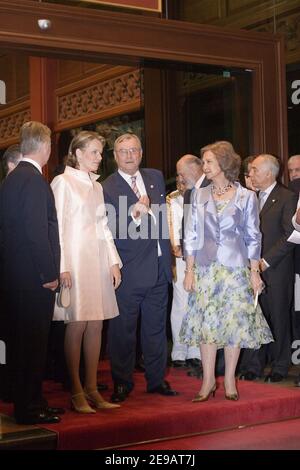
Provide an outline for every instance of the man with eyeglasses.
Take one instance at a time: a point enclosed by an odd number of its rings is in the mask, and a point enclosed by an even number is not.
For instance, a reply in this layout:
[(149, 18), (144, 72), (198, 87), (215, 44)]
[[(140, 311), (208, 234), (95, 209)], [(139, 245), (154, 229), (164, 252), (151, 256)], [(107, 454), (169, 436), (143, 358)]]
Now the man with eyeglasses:
[(164, 379), (167, 357), (166, 321), (168, 297), (168, 284), (171, 280), (171, 258), (169, 237), (161, 232), (167, 230), (167, 217), (165, 203), (165, 186), (162, 173), (154, 169), (139, 169), (142, 158), (142, 151), (140, 139), (135, 134), (123, 134), (114, 143), (114, 156), (119, 169), (103, 183), (104, 196), (107, 207), (110, 229), (116, 232), (115, 243), (123, 264), (122, 273), (122, 282), (116, 292), (120, 315), (110, 321), (108, 335), (109, 351), (114, 385), (113, 402), (123, 402), (134, 387), (133, 374), (135, 362), (136, 333), (139, 316), (141, 321), (141, 343), (144, 360), (148, 393), (158, 393), (168, 397), (178, 395)]

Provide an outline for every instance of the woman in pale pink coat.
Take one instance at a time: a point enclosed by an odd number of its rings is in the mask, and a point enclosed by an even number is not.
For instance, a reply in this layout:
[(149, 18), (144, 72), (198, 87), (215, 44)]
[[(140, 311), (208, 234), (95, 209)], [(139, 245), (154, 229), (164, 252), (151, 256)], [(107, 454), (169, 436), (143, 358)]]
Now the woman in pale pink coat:
[[(97, 182), (98, 176), (96, 172), (101, 161), (105, 140), (95, 132), (81, 131), (71, 142), (64, 173), (54, 178), (51, 185), (54, 193), (58, 219), (61, 250), (60, 282), (70, 288), (71, 298), (70, 307), (65, 309), (66, 332), (65, 337), (65, 354), (71, 382), (72, 405), (75, 410), (81, 413), (95, 413), (94, 408), (115, 408), (116, 405), (104, 401), (97, 389), (97, 369), (100, 352), (103, 320), (115, 317), (119, 314), (114, 290), (118, 287), (121, 281), (120, 269), (122, 265), (114, 244), (112, 235), (107, 225), (106, 211), (104, 206), (102, 186)], [(85, 384), (81, 384), (79, 372), (80, 356), (82, 344), (85, 361)]]

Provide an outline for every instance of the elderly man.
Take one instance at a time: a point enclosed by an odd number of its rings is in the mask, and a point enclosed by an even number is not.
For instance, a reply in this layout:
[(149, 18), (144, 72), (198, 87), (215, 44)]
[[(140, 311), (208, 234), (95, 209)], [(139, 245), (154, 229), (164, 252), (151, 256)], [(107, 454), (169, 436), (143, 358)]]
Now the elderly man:
[(288, 168), (290, 182), (300, 178), (300, 155), (294, 155), (290, 157), (288, 161)]
[[(122, 282), (116, 293), (120, 315), (110, 321), (108, 336), (110, 357), (114, 384), (113, 402), (124, 401), (134, 387), (133, 373), (135, 362), (136, 332), (139, 316), (141, 321), (141, 344), (143, 353), (148, 393), (158, 393), (165, 396), (173, 396), (177, 394), (164, 379), (167, 359), (166, 321), (168, 298), (168, 282), (171, 282), (171, 256), (165, 202), (165, 188), (162, 172), (152, 169), (139, 169), (142, 158), (142, 151), (140, 139), (135, 134), (123, 134), (114, 143), (114, 154), (118, 167), (117, 171), (105, 180), (103, 184), (105, 202), (107, 206), (110, 227), (116, 234), (115, 243), (123, 264), (122, 273)], [(162, 229), (167, 230), (163, 237)]]
[(294, 244), (287, 241), (293, 230), (291, 220), (296, 208), (297, 196), (276, 181), (280, 167), (279, 161), (273, 155), (261, 154), (251, 164), (250, 176), (253, 184), (259, 191), (260, 221), (260, 227), (262, 234), (262, 258), (260, 263), (262, 274), (266, 287), (260, 298), (260, 303), (264, 314), (270, 326), (275, 339), (274, 343), (263, 346), (257, 351), (246, 350), (244, 354), (241, 379), (254, 380), (262, 376), (264, 368), (269, 358), (271, 362), (271, 372), (265, 377), (265, 382), (281, 382), (287, 375), (291, 357), (290, 342), (290, 332), (291, 310), (293, 298), (294, 276), (293, 264)]
[[(9, 366), (10, 366), (8, 358), (5, 365), (0, 366), (0, 397), (5, 401), (12, 401), (12, 389), (11, 391), (12, 381), (10, 375)], [(14, 170), (20, 161), (22, 157), (20, 147), (18, 144), (9, 146), (3, 155), (2, 160), (3, 158), (5, 172), (6, 176)], [(5, 341), (6, 347), (6, 353), (9, 357), (9, 350), (7, 349), (9, 342), (9, 336), (10, 322), (7, 314), (5, 311), (5, 306), (3, 303), (0, 307), (0, 322), (1, 338)], [(3, 302), (4, 294), (1, 290), (2, 290), (3, 282), (1, 278), (2, 273), (0, 272), (0, 302)], [(0, 257), (0, 271), (2, 270), (3, 262)]]
[(20, 138), (21, 151), (24, 157), (15, 170), (3, 182), (0, 192), (0, 220), (1, 248), (4, 266), (3, 271), (3, 279), (7, 302), (7, 311), (14, 328), (14, 337), (12, 341), (13, 396), (15, 417), (18, 424), (41, 424), (56, 423), (60, 421), (58, 414), (65, 410), (50, 408), (42, 395), (42, 384), (46, 360), (47, 346), (55, 299), (55, 290), (58, 285), (60, 250), (57, 219), (53, 193), (42, 175), (42, 168), (48, 161), (51, 149), (51, 130), (39, 122), (27, 122), (21, 127)]

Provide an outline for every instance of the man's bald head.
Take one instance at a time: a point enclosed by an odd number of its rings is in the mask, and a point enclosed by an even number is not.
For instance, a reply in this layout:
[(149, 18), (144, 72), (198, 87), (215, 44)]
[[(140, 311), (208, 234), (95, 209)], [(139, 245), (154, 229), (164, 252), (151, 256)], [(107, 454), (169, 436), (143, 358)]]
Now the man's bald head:
[(178, 178), (184, 183), (187, 189), (190, 189), (194, 187), (196, 183), (203, 174), (202, 165), (202, 161), (197, 156), (190, 154), (186, 154), (180, 158), (177, 162), (176, 166)]

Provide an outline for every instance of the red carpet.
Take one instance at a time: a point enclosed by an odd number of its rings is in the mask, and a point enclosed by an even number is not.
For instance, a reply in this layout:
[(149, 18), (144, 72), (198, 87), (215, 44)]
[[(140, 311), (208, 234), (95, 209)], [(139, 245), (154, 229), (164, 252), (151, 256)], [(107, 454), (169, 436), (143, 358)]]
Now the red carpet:
[(215, 432), (209, 434), (198, 436), (144, 444), (122, 448), (122, 450), (149, 450), (209, 450), (300, 450), (300, 418), (294, 420), (284, 421), (275, 423), (246, 427), (229, 431)]
[[(69, 395), (61, 389), (60, 385), (49, 382), (45, 384), (45, 393), (51, 406), (63, 406), (68, 410), (58, 425), (49, 425), (48, 428), (59, 433), (58, 444), (58, 449), (82, 449), (119, 448), (124, 445), (132, 445), (139, 442), (162, 438), (167, 438), (171, 439), (177, 436), (185, 436), (208, 431), (273, 421), (295, 417), (300, 417), (300, 390), (247, 382), (239, 382), (238, 387), (240, 394), (240, 399), (237, 403), (225, 400), (221, 381), (215, 397), (204, 403), (192, 403), (191, 400), (200, 387), (200, 381), (194, 378), (187, 377), (186, 372), (182, 370), (170, 369), (168, 379), (173, 387), (181, 393), (176, 397), (164, 397), (160, 395), (145, 393), (145, 383), (143, 374), (135, 374), (136, 387), (120, 409), (110, 410), (98, 410), (95, 415), (81, 415), (70, 410)], [(110, 390), (102, 395), (108, 399), (112, 389), (108, 365), (104, 364), (99, 378), (110, 385)], [(0, 404), (0, 412), (5, 413), (11, 412), (11, 407)]]

